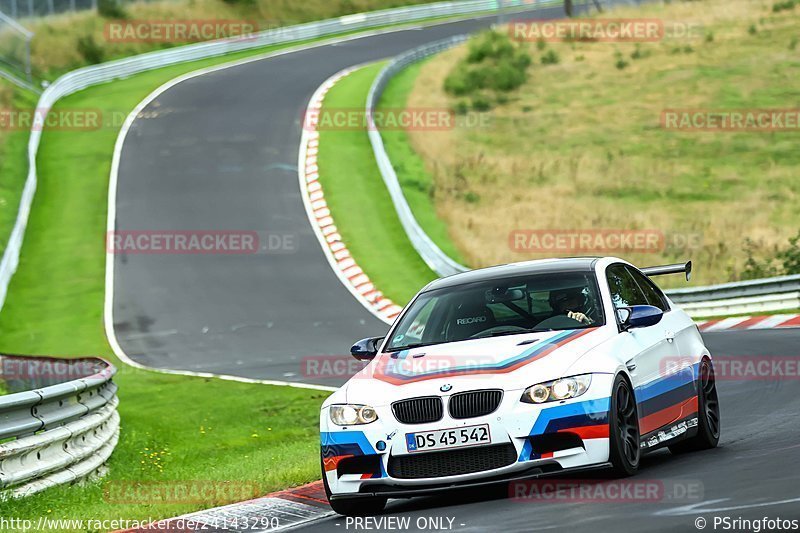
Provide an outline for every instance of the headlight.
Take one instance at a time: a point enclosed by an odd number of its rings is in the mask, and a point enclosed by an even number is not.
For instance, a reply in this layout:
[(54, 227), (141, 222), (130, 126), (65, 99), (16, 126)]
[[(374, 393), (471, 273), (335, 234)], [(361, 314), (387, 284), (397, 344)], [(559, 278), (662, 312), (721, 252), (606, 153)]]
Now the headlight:
[(364, 405), (355, 405), (348, 404), (344, 405), (332, 405), (330, 408), (330, 417), (332, 422), (337, 425), (344, 426), (367, 424), (374, 422), (378, 419), (377, 413), (372, 407)]
[(522, 394), (521, 401), (527, 403), (534, 403), (538, 404), (553, 401), (565, 400), (579, 396), (585, 393), (589, 388), (591, 381), (591, 374), (584, 374), (586, 375), (573, 376), (535, 385), (528, 388)]

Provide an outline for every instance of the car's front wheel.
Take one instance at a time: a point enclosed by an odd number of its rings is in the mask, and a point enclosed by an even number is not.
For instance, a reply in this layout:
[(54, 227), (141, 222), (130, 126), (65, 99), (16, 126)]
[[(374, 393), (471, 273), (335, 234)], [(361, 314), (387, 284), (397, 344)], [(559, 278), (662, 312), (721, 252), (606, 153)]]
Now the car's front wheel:
[(671, 452), (677, 454), (713, 448), (717, 446), (720, 435), (720, 415), (718, 395), (713, 367), (709, 359), (702, 359), (699, 370), (698, 405), (698, 430), (695, 436), (669, 447)]
[(631, 386), (622, 375), (617, 375), (612, 388), (609, 417), (609, 442), (610, 450), (609, 457), (614, 473), (621, 476), (631, 476), (638, 470), (640, 457), (640, 435), (636, 402)]
[(333, 511), (344, 516), (371, 516), (381, 513), (384, 509), (388, 500), (384, 497), (371, 497), (343, 498), (331, 499), (332, 493), (329, 486), (323, 462), (321, 456), (321, 471), (324, 489), (330, 505)]

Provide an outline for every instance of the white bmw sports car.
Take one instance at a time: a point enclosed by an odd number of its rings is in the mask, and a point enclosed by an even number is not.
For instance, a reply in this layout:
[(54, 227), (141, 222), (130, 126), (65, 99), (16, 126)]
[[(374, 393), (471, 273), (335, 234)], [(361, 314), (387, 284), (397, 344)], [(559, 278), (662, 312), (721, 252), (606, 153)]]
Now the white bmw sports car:
[(688, 280), (692, 263), (639, 269), (622, 260), (609, 257), (541, 260), (487, 268), (436, 280), (424, 288), (403, 311), (385, 337), (364, 339), (350, 349), (354, 357), (371, 362), (324, 402), (320, 413), (322, 478), (333, 510), (343, 515), (380, 513), (389, 497), (407, 497), (451, 488), (514, 480), (579, 469), (608, 467), (625, 476), (637, 472), (641, 454), (667, 445), (674, 453), (716, 447), (720, 433), (719, 405), (711, 358), (692, 319), (673, 304), (649, 278), (657, 274), (684, 273)]

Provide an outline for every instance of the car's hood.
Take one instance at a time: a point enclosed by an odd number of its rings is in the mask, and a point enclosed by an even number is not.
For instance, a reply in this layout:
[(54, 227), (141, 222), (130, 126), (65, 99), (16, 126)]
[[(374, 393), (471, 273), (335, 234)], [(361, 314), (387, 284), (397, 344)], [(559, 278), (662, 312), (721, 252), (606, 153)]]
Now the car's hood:
[(416, 348), (393, 353), (379, 354), (375, 360), (346, 384), (346, 398), (348, 402), (384, 405), (405, 398), (487, 388), (500, 388), (508, 391), (522, 389), (537, 383), (562, 377), (569, 367), (591, 348), (604, 341), (612, 334), (607, 327), (536, 333), (477, 339)]

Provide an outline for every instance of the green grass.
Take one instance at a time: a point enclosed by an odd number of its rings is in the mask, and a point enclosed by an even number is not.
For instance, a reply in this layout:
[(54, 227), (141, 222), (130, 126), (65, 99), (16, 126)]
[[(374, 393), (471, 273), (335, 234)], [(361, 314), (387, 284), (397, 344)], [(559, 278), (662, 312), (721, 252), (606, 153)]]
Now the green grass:
[[(551, 256), (604, 253), (591, 250), (519, 250), (509, 245), (509, 235), (516, 230), (660, 230), (664, 246), (658, 252), (618, 250), (614, 254), (641, 265), (677, 262), (691, 258), (697, 264), (695, 281), (701, 285), (743, 279), (747, 257), (743, 244), (747, 236), (755, 242), (754, 256), (758, 261), (772, 256), (800, 227), (797, 132), (685, 131), (662, 126), (662, 112), (669, 109), (745, 110), (754, 109), (793, 109), (798, 102), (798, 86), (787, 82), (800, 76), (800, 61), (792, 43), (796, 41), (800, 11), (771, 12), (770, 5), (738, 0), (710, 0), (702, 3), (653, 3), (604, 14), (611, 18), (644, 17), (689, 22), (704, 29), (688, 39), (676, 37), (653, 43), (548, 43), (543, 51), (533, 43), (524, 43), (535, 60), (527, 82), (487, 113), (485, 127), (456, 129), (437, 136), (411, 131), (413, 146), (419, 147), (435, 178), (437, 212), (447, 221), (451, 236), (470, 265), (475, 267)], [(438, 55), (423, 66), (411, 98), (415, 105), (455, 106), (460, 99), (448, 97), (443, 88), (445, 79), (467, 52), (463, 46)], [(552, 50), (562, 59), (555, 65), (541, 65), (541, 57)], [(624, 70), (614, 67), (620, 54), (629, 64)], [(758, 21), (758, 32), (752, 35), (747, 28)], [(708, 32), (714, 33), (713, 42), (702, 38)], [(664, 280), (668, 287), (681, 282)]]
[[(261, 494), (318, 479), (318, 409), (327, 393), (298, 389), (160, 374), (127, 367), (114, 358), (103, 331), (104, 243), (109, 172), (118, 129), (117, 125), (90, 132), (45, 131), (39, 152), (39, 183), (19, 266), (0, 317), (0, 352), (43, 354), (66, 357), (100, 355), (117, 364), (122, 431), (119, 443), (109, 462), (110, 473), (103, 481), (80, 486), (55, 488), (22, 500), (3, 502), (2, 515), (18, 518), (121, 518), (130, 519), (165, 518), (227, 502), (214, 498), (184, 504), (119, 504), (106, 501), (104, 491), (107, 482), (177, 482), (215, 480), (255, 484)], [(165, 68), (85, 90), (58, 101), (56, 109), (98, 108), (105, 115), (125, 116), (146, 96), (164, 82), (197, 69), (289, 47), (275, 46)], [(379, 278), (388, 268), (392, 282), (386, 292), (398, 302), (404, 302), (422, 285), (434, 277), (410, 246), (386, 246), (405, 237), (396, 219), (394, 225), (374, 225), (379, 241), (354, 240), (351, 250), (384, 261)], [(19, 195), (27, 168), (25, 157), (27, 132), (9, 136), (4, 146), (0, 200), (12, 208), (0, 210), (0, 232), (6, 237), (16, 216)], [(344, 224), (359, 219), (373, 225), (377, 211), (394, 209), (375, 168), (372, 182), (354, 187), (353, 194), (332, 194), (332, 205), (354, 205), (352, 216), (341, 217)], [(375, 160), (366, 156), (353, 159), (366, 162)], [(365, 82), (362, 103), (372, 76)], [(361, 150), (369, 146), (364, 133)]]
[[(366, 131), (336, 131), (323, 129), (320, 134), (318, 162), (325, 197), (337, 226), (352, 255), (359, 265), (385, 295), (399, 304), (405, 304), (424, 285), (436, 277), (418, 255), (408, 239), (397, 216), (389, 194), (379, 172)], [(363, 108), (371, 84), (383, 63), (360, 69), (340, 81), (327, 93), (322, 110)]]
[[(233, 4), (214, 0), (165, 0), (127, 4), (128, 19), (132, 21), (207, 21), (211, 20), (254, 23), (258, 31), (351, 14), (407, 5), (428, 3), (428, 0), (404, 0), (400, 1), (374, 0), (362, 0), (338, 2), (315, 0), (308, 2), (276, 2), (272, 0), (262, 0), (263, 8), (246, 3)], [(107, 26), (110, 22), (93, 11), (84, 11), (52, 17), (44, 17), (31, 22), (30, 27), (35, 34), (32, 44), (32, 65), (34, 77), (51, 80), (69, 71), (86, 65), (104, 62), (161, 49), (190, 44), (186, 42), (114, 42), (107, 39)], [(409, 23), (414, 25), (460, 18), (465, 16), (444, 15)], [(373, 30), (398, 25), (390, 24), (371, 28)], [(366, 30), (357, 30), (340, 34), (356, 33)]]
[[(104, 289), (104, 237), (111, 156), (118, 128), (105, 128), (94, 131), (72, 132), (45, 130), (39, 154), (39, 182), (18, 272), (12, 280), (6, 305), (0, 315), (0, 352), (44, 354), (60, 356), (98, 355), (110, 358), (117, 364), (122, 430), (120, 443), (111, 457), (109, 481), (217, 480), (255, 483), (263, 493), (318, 479), (318, 408), (327, 393), (306, 390), (167, 375), (133, 369), (114, 360), (104, 334), (102, 318)], [(27, 499), (3, 503), (3, 515), (23, 518), (40, 516), (86, 518), (152, 518), (168, 517), (222, 503), (215, 500), (179, 505), (111, 505), (103, 499), (103, 482), (82, 487), (55, 488)], [(126, 113), (159, 85), (185, 72), (233, 58), (226, 57), (167, 68), (85, 90), (59, 101), (55, 108), (94, 108), (106, 113)], [(149, 454), (166, 451), (158, 462)]]
[[(7, 244), (10, 233), (16, 219), (21, 195), (27, 174), (27, 147), (29, 132), (25, 130), (0, 132), (0, 258), (3, 253)], [(4, 80), (0, 79), (0, 87), (3, 91), (0, 95), (0, 106), (6, 109), (12, 110), (31, 109), (36, 107), (36, 97), (32, 93), (16, 87)]]
[[(456, 261), (463, 264), (463, 259), (460, 253), (449, 237), (447, 225), (437, 214), (433, 196), (435, 187), (432, 175), (426, 168), (426, 164), (422, 157), (415, 152), (411, 145), (407, 132), (401, 129), (385, 129), (381, 132), (388, 155), (392, 162), (405, 196), (415, 217), (427, 234), (443, 252)], [(385, 89), (378, 107), (382, 109), (407, 109), (408, 99), (421, 68), (424, 62), (419, 62), (405, 69), (392, 79)]]

